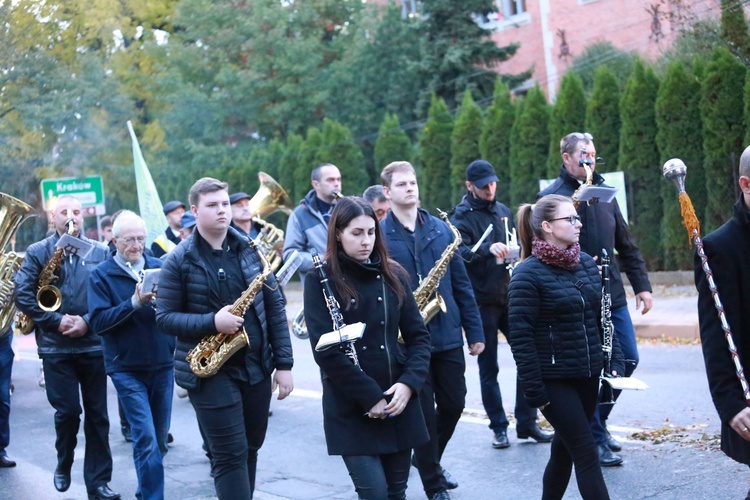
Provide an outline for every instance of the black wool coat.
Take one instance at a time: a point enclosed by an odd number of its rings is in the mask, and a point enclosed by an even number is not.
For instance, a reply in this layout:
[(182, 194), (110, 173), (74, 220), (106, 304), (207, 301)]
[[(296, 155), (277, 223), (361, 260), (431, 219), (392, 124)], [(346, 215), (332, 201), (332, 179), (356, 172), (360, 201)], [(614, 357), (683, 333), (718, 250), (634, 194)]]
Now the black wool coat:
[[(601, 318), (601, 303), (602, 283), (597, 266), (589, 254), (581, 253), (581, 260), (577, 267), (571, 271), (543, 263), (532, 255), (517, 266), (511, 279), (509, 290), (509, 318), (510, 330), (509, 341), (517, 367), (518, 375), (524, 395), (530, 406), (537, 408), (549, 402), (543, 379), (588, 378), (601, 375), (604, 358), (602, 347)], [(625, 372), (623, 357), (615, 335), (613, 342), (613, 356), (611, 368), (621, 374)]]
[[(734, 215), (721, 227), (703, 238), (704, 248), (736, 347), (747, 378), (750, 365), (750, 215), (741, 197), (734, 206)], [(729, 426), (729, 421), (746, 406), (740, 383), (735, 374), (735, 368), (728, 346), (700, 259), (696, 252), (695, 261), (695, 283), (699, 293), (698, 306), (701, 340), (710, 392), (721, 421), (721, 447), (726, 454), (738, 462), (750, 464), (750, 442), (746, 441)]]
[[(399, 309), (397, 293), (385, 282), (380, 272), (379, 257), (373, 258), (374, 264), (360, 264), (340, 254), (345, 279), (357, 289), (358, 297), (349, 303), (344, 303), (333, 285), (334, 294), (339, 302), (344, 324), (362, 322), (367, 325), (363, 335), (355, 344), (361, 369), (357, 368), (339, 347), (335, 346), (321, 352), (314, 350), (320, 337), (332, 330), (332, 321), (324, 299), (318, 273), (313, 269), (304, 284), (304, 298), (305, 318), (315, 359), (322, 371), (324, 427), (329, 455), (373, 455), (388, 454), (416, 447), (428, 441), (428, 434), (418, 398), (418, 394), (427, 376), (430, 357), (430, 339), (410, 290), (408, 276), (402, 271), (401, 283), (406, 292), (404, 302)], [(394, 418), (380, 419), (368, 418), (365, 414), (384, 397), (382, 393), (398, 381), (410, 387), (413, 393), (404, 411)], [(404, 345), (397, 342), (399, 327), (404, 339)], [(334, 281), (327, 269), (330, 284)]]

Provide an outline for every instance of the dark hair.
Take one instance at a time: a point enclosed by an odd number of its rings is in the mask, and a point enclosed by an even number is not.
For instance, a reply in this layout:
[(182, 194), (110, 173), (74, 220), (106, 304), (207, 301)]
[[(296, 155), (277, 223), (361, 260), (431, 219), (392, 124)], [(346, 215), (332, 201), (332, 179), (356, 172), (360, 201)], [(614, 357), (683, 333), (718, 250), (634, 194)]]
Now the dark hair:
[(336, 166), (330, 163), (322, 163), (313, 169), (311, 173), (311, 181), (320, 181), (321, 176), (321, 172), (324, 167), (332, 167), (337, 168)]
[(401, 172), (410, 172), (416, 174), (415, 170), (411, 163), (404, 161), (396, 161), (389, 164), (382, 170), (381, 175), (382, 184), (387, 187), (390, 187), (392, 181), (392, 177), (394, 173)]
[(112, 227), (113, 225), (112, 217), (110, 215), (106, 215), (101, 218), (100, 223), (100, 229), (103, 229), (102, 230), (106, 227)]
[(563, 137), (560, 141), (560, 151), (561, 155), (566, 153), (570, 154), (574, 152), (577, 146), (580, 141), (584, 141), (586, 144), (590, 144), (593, 140), (593, 136), (589, 133), (573, 132)]
[(208, 177), (204, 177), (195, 182), (190, 189), (188, 198), (190, 206), (197, 206), (201, 195), (222, 190), (228, 190), (228, 184), (213, 178)]
[(522, 204), (519, 208), (517, 215), (518, 224), (519, 242), (521, 249), (521, 260), (525, 259), (531, 255), (532, 241), (532, 237), (535, 236), (539, 239), (544, 239), (544, 232), (542, 229), (542, 222), (552, 220), (555, 216), (559, 206), (564, 203), (573, 203), (572, 199), (565, 196), (555, 194), (552, 194), (541, 197), (534, 205), (528, 204)]
[(351, 300), (359, 296), (357, 290), (348, 282), (344, 278), (339, 256), (340, 246), (337, 233), (344, 230), (354, 218), (364, 215), (372, 218), (375, 224), (375, 239), (373, 253), (379, 254), (381, 259), (380, 269), (385, 280), (398, 296), (398, 306), (401, 307), (406, 296), (406, 291), (398, 277), (399, 274), (405, 275), (405, 270), (397, 263), (389, 258), (389, 254), (382, 235), (380, 225), (374, 212), (369, 203), (360, 197), (347, 196), (340, 199), (334, 207), (328, 226), (327, 249), (325, 257), (330, 270), (330, 279), (348, 308)]
[(383, 202), (388, 201), (384, 194), (382, 185), (372, 185), (367, 188), (363, 193), (363, 197), (368, 203), (372, 203), (376, 201)]

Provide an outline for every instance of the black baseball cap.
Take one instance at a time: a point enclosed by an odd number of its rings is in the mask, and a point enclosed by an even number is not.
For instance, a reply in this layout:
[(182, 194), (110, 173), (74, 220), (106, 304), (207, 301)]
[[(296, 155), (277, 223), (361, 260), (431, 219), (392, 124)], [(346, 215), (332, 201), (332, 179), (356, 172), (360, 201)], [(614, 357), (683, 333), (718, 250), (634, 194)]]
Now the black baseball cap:
[(466, 170), (466, 180), (473, 183), (478, 188), (483, 189), (488, 184), (493, 181), (498, 182), (499, 180), (492, 165), (488, 162), (484, 160), (475, 160), (469, 164)]
[(251, 196), (244, 192), (238, 192), (230, 195), (229, 200), (230, 200), (230, 204), (234, 204), (244, 199), (251, 199)]
[(163, 207), (163, 211), (165, 215), (169, 213), (178, 208), (186, 208), (185, 204), (179, 201), (168, 201)]

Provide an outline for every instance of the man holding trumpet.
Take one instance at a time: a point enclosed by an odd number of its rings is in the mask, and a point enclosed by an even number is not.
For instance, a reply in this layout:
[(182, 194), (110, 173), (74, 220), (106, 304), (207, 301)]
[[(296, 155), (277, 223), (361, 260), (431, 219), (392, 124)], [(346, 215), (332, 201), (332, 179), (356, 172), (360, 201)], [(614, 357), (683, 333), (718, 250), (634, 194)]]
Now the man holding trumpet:
[[(493, 431), (492, 447), (502, 449), (511, 446), (507, 436), (508, 421), (503, 406), (501, 393), (497, 378), (499, 373), (498, 356), (498, 329), (507, 336), (508, 325), (507, 292), (512, 265), (519, 259), (519, 248), (515, 240), (515, 226), (510, 208), (495, 200), (498, 178), (491, 164), (483, 160), (476, 160), (468, 165), (466, 172), (466, 185), (468, 192), (454, 210), (452, 222), (462, 235), (464, 245), (458, 249), (465, 262), (480, 312), (486, 345), (484, 350), (478, 357), (482, 402), (490, 420), (489, 428)], [(522, 439), (532, 438), (538, 442), (549, 442), (554, 435), (541, 430), (536, 423), (536, 409), (529, 407), (517, 385), (515, 409), (517, 436)]]

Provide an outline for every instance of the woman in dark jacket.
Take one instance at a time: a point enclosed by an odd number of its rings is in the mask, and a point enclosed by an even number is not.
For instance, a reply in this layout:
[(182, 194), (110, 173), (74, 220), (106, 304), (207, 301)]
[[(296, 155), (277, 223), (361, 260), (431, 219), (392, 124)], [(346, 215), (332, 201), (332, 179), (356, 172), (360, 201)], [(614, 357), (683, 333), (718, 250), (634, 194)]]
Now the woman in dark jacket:
[[(430, 355), (429, 336), (409, 287), (408, 276), (397, 263), (389, 259), (377, 219), (370, 205), (361, 198), (347, 197), (337, 203), (328, 226), (328, 238), (325, 270), (345, 324), (365, 323), (364, 335), (355, 343), (359, 367), (347, 356), (345, 346), (336, 346), (320, 351), (314, 350), (321, 336), (332, 330), (332, 319), (322, 292), (319, 276), (312, 274), (305, 280), (304, 295), (305, 316), (315, 359), (322, 370), (324, 426), (329, 455), (342, 455), (360, 499), (404, 499), (410, 464), (410, 450), (429, 439), (417, 396), (427, 374)], [(403, 337), (404, 344), (398, 342), (399, 328)]]
[[(603, 357), (600, 320), (602, 283), (597, 266), (590, 256), (581, 252), (578, 241), (582, 223), (570, 198), (558, 195), (546, 195), (534, 205), (522, 205), (518, 212), (519, 232), (523, 262), (514, 270), (509, 289), (510, 343), (525, 397), (531, 406), (539, 409), (555, 429), (550, 458), (543, 477), (543, 499), (563, 499), (574, 463), (579, 491), (584, 499), (609, 499), (599, 463), (598, 450), (589, 426), (589, 421), (596, 407), (600, 375), (603, 367)], [(613, 374), (622, 373), (623, 363), (619, 345), (614, 338)]]

